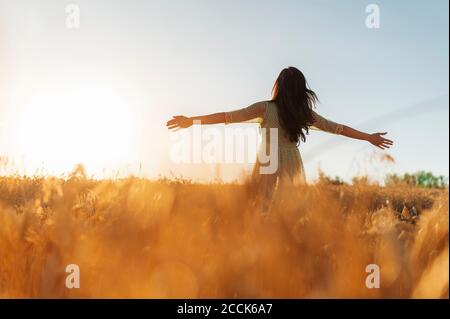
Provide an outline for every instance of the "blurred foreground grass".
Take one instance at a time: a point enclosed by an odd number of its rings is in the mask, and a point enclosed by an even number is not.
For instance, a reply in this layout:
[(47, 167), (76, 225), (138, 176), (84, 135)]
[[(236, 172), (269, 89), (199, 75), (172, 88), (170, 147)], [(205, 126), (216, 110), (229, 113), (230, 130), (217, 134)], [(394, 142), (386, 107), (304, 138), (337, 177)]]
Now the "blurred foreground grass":
[[(75, 298), (85, 297), (136, 298), (186, 298), (205, 297), (242, 298), (246, 297), (271, 298), (359, 297), (363, 298), (422, 297), (448, 297), (448, 190), (423, 189), (411, 186), (332, 185), (320, 182), (309, 186), (288, 189), (269, 215), (263, 216), (250, 204), (248, 186), (236, 184), (200, 184), (168, 180), (152, 181), (134, 178), (96, 181), (75, 174), (66, 179), (50, 178), (0, 177), (0, 298), (26, 297)], [(381, 289), (368, 289), (365, 285), (367, 264), (378, 264), (381, 270)], [(67, 264), (78, 264), (81, 272), (81, 288), (68, 290), (65, 285)]]

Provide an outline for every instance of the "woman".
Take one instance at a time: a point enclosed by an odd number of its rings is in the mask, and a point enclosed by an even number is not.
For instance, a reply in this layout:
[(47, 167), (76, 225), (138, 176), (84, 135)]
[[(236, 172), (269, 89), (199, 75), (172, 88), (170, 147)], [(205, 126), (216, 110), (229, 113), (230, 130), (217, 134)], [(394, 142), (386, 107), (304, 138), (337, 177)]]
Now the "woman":
[(271, 140), (270, 129), (276, 129), (278, 133), (277, 141), (278, 157), (278, 168), (273, 174), (260, 174), (262, 165), (259, 158), (256, 162), (253, 174), (254, 179), (267, 194), (272, 194), (278, 184), (283, 181), (295, 184), (301, 184), (305, 182), (304, 170), (298, 146), (300, 142), (304, 142), (311, 126), (330, 133), (342, 135), (354, 139), (365, 140), (382, 149), (386, 149), (393, 145), (392, 141), (383, 137), (387, 133), (380, 133), (370, 134), (356, 130), (350, 127), (327, 120), (315, 112), (313, 108), (318, 100), (316, 94), (310, 89), (302, 72), (294, 67), (290, 67), (282, 70), (274, 84), (272, 100), (257, 103), (242, 109), (229, 112), (224, 112), (195, 117), (175, 116), (166, 124), (169, 129), (189, 128), (195, 122), (203, 125), (223, 123), (251, 122), (258, 122), (266, 133), (266, 153), (270, 148)]

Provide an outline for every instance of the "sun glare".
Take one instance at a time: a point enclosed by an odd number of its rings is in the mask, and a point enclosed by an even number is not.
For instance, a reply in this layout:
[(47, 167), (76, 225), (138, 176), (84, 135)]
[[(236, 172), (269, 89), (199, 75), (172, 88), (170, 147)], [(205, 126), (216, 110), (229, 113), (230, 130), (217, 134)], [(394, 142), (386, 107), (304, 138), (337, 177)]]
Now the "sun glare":
[(17, 146), (19, 153), (24, 159), (28, 171), (45, 168), (46, 172), (53, 174), (59, 174), (70, 171), (76, 163), (81, 163), (85, 165), (89, 173), (101, 177), (106, 177), (107, 173), (119, 170), (136, 160), (133, 134), (133, 114), (131, 108), (122, 97), (112, 90), (92, 87), (82, 87), (84, 88), (54, 92), (42, 92), (31, 97), (24, 106), (19, 115), (18, 140)]

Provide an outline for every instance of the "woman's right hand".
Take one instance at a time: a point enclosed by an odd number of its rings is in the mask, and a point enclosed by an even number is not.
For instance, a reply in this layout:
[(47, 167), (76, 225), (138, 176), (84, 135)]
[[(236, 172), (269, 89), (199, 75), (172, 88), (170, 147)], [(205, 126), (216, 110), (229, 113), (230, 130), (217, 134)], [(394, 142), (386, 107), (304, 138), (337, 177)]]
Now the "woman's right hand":
[(183, 116), (174, 116), (172, 119), (167, 122), (166, 126), (171, 130), (177, 130), (183, 128), (187, 128), (193, 125), (193, 120), (190, 118)]
[(393, 144), (393, 141), (385, 138), (383, 136), (387, 134), (387, 132), (382, 132), (384, 133), (376, 133), (369, 135), (368, 141), (375, 146), (376, 146), (383, 150), (386, 149), (390, 148)]

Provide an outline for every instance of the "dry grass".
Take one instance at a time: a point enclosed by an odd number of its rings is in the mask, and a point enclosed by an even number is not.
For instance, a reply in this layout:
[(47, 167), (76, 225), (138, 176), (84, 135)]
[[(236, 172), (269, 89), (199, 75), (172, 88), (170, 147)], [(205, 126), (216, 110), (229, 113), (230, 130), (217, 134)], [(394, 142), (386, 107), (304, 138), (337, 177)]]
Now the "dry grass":
[[(394, 298), (401, 297), (448, 297), (448, 191), (411, 188), (386, 188), (375, 186), (333, 186), (320, 184), (287, 190), (270, 215), (262, 216), (249, 204), (246, 186), (234, 184), (204, 185), (170, 181), (151, 181), (132, 178), (113, 181), (92, 181), (76, 175), (66, 179), (0, 177), (0, 298), (25, 297), (99, 297), (126, 298), (181, 297), (234, 298), (252, 297), (299, 298), (332, 297)], [(81, 271), (81, 289), (65, 288), (65, 266), (72, 263), (79, 264)], [(365, 266), (374, 263), (381, 267), (381, 289), (367, 289)]]

